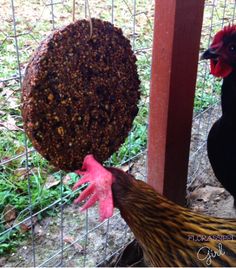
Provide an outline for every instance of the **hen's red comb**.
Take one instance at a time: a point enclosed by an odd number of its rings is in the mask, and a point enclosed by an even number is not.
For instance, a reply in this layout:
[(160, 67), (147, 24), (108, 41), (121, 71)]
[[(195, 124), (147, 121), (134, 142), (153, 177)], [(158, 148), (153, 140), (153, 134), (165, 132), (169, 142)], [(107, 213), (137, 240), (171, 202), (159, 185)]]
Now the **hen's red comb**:
[(73, 191), (83, 184), (89, 182), (90, 184), (80, 195), (74, 202), (78, 203), (84, 200), (89, 197), (88, 201), (85, 204), (81, 209), (81, 211), (87, 209), (93, 205), (97, 200), (99, 203), (99, 207), (100, 221), (101, 221), (112, 216), (114, 207), (113, 202), (112, 191), (111, 187), (113, 182), (113, 178), (112, 174), (99, 163), (95, 159), (92, 155), (87, 155), (84, 160), (83, 165), (81, 170), (76, 171), (76, 173), (84, 176), (73, 186)]

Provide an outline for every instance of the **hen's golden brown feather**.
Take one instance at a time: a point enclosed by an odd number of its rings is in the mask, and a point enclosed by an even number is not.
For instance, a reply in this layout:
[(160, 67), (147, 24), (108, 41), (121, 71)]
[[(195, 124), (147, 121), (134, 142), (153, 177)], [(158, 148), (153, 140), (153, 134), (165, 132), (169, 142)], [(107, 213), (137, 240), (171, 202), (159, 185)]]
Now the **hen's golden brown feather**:
[(149, 265), (156, 266), (236, 266), (236, 220), (232, 219), (223, 219), (199, 214), (191, 211), (168, 200), (159, 194), (150, 186), (144, 182), (137, 180), (132, 176), (127, 174), (120, 170), (113, 168), (107, 168), (113, 175), (115, 180), (112, 186), (113, 195), (115, 206), (120, 210), (121, 215), (130, 227), (143, 250), (145, 259)]

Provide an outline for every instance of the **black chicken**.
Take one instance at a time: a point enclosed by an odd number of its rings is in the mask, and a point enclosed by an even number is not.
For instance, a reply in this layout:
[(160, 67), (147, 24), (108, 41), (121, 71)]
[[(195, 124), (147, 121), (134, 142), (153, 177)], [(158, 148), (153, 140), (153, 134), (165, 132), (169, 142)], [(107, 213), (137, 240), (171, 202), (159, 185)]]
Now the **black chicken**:
[(211, 129), (208, 136), (207, 146), (208, 156), (215, 175), (224, 187), (234, 198), (234, 205), (236, 208), (236, 25), (225, 27), (216, 34), (210, 47), (210, 48), (203, 53), (202, 59), (210, 59), (211, 72), (214, 76), (223, 78), (223, 82), (221, 95), (222, 115), (214, 124)]

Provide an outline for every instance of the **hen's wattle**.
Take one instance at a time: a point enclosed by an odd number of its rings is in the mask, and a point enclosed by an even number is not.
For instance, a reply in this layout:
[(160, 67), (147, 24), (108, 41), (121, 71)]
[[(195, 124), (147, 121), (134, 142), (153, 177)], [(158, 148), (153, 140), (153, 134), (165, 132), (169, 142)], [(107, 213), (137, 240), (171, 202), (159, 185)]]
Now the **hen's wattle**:
[[(112, 188), (112, 193), (114, 204), (120, 211), (121, 215), (130, 227), (143, 251), (145, 261), (148, 265), (157, 266), (236, 266), (236, 220), (211, 217), (195, 213), (168, 200), (156, 192), (151, 186), (144, 182), (136, 179), (131, 175), (124, 172), (116, 168), (105, 168), (101, 166), (100, 170), (109, 172), (113, 179)], [(93, 178), (92, 181), (97, 180), (96, 184), (103, 183), (103, 176), (98, 176), (98, 178)], [(91, 194), (96, 194), (96, 187), (93, 188), (95, 192)], [(97, 170), (97, 163), (95, 168)]]

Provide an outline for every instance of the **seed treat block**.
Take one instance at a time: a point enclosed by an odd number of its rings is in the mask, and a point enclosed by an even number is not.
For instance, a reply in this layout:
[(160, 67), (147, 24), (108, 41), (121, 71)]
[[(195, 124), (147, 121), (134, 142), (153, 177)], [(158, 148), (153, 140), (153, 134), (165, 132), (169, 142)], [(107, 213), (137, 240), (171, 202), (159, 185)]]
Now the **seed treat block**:
[(22, 113), (24, 124), (24, 128), (35, 149), (52, 164), (61, 169), (68, 171), (76, 170), (81, 167), (84, 157), (88, 154), (93, 154), (101, 163), (114, 153), (124, 141), (132, 127), (132, 123), (138, 111), (137, 104), (140, 97), (139, 87), (140, 83), (137, 72), (136, 59), (128, 39), (123, 36), (121, 29), (114, 27), (111, 23), (97, 19), (92, 19), (92, 30), (88, 20), (79, 20), (61, 29), (55, 31), (40, 44), (27, 66), (22, 88)]

